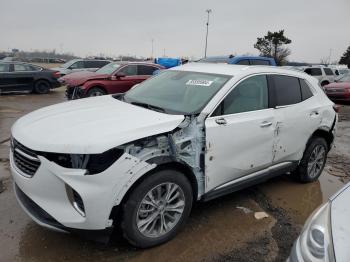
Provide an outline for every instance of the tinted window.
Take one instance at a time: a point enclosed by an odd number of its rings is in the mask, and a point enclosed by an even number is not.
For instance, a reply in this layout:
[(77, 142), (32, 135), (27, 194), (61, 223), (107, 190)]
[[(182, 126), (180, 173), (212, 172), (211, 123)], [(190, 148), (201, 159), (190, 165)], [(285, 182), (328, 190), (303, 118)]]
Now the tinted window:
[(310, 89), (310, 88), (307, 83), (303, 79), (299, 79), (300, 83), (302, 98), (302, 100), (305, 100), (313, 96), (313, 94)]
[(241, 65), (249, 65), (249, 60), (245, 59), (240, 61), (236, 64)]
[(119, 72), (124, 73), (125, 73), (126, 76), (130, 76), (137, 75), (137, 65), (129, 65), (125, 67), (120, 70)]
[(9, 72), (9, 68), (10, 68), (9, 64), (0, 64), (0, 72)]
[(152, 66), (142, 65), (138, 65), (138, 75), (153, 75), (153, 72), (156, 70), (158, 70), (158, 68)]
[(304, 70), (304, 72), (310, 75), (315, 76), (321, 76), (322, 74), (322, 72), (320, 68), (308, 68)]
[(300, 86), (298, 78), (287, 76), (278, 75), (274, 75), (273, 77), (275, 86), (276, 104), (278, 106), (280, 106), (294, 104), (301, 102), (301, 93)]
[(334, 75), (332, 70), (329, 68), (324, 68), (325, 74), (328, 75), (332, 75), (333, 76)]
[(29, 65), (21, 64), (14, 64), (14, 71), (18, 72), (27, 71), (34, 71), (33, 67)]
[(68, 68), (73, 69), (79, 69), (84, 68), (84, 61), (79, 61), (74, 63)]
[(261, 60), (257, 59), (259, 60), (250, 60), (250, 64), (253, 65), (270, 65), (270, 62), (266, 60)]
[(85, 68), (100, 68), (109, 63), (108, 61), (101, 61), (97, 60), (95, 61), (85, 61)]
[(224, 115), (257, 110), (268, 108), (268, 88), (266, 76), (259, 75), (251, 77), (243, 81), (234, 88), (226, 97), (222, 103), (220, 109), (215, 111), (213, 115)]

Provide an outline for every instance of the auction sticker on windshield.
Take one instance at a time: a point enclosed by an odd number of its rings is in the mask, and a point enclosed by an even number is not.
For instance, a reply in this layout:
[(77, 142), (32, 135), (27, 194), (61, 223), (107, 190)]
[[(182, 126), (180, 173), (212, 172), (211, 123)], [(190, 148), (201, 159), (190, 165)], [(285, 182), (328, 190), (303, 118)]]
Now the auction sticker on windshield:
[(215, 81), (203, 80), (188, 80), (186, 84), (186, 85), (195, 86), (204, 86), (208, 87), (212, 85), (211, 84)]

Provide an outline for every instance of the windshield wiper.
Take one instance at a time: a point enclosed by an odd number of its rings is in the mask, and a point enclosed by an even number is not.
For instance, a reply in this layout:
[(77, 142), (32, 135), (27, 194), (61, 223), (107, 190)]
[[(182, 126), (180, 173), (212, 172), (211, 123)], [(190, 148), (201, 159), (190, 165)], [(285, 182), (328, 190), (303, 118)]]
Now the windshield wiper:
[(160, 112), (165, 112), (165, 109), (160, 107), (151, 105), (146, 103), (136, 102), (131, 102), (131, 104), (142, 107), (152, 110)]

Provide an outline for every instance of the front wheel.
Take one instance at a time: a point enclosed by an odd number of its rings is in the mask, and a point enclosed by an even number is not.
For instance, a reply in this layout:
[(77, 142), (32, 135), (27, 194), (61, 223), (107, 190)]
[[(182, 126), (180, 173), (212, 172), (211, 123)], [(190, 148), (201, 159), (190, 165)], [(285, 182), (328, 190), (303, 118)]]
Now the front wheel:
[(185, 223), (190, 213), (193, 201), (192, 188), (187, 178), (181, 173), (175, 170), (162, 170), (148, 177), (133, 190), (123, 208), (123, 218), (121, 226), (125, 237), (132, 245), (143, 248), (150, 247), (161, 244), (173, 238)]
[(106, 95), (106, 93), (103, 89), (95, 87), (96, 88), (92, 88), (88, 91), (87, 95), (88, 97), (99, 96)]
[(295, 178), (304, 183), (316, 181), (321, 174), (325, 165), (327, 157), (328, 150), (328, 146), (326, 140), (321, 137), (313, 137), (309, 142), (305, 151), (302, 159), (297, 169), (293, 174)]

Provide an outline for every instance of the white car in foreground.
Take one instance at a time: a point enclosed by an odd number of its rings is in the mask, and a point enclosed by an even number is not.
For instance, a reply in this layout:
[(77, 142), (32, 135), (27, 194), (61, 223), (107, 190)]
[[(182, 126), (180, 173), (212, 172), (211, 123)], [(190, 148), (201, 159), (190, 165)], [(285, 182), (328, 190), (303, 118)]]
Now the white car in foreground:
[(350, 239), (350, 227), (349, 225), (350, 209), (348, 204), (350, 199), (350, 182), (342, 188), (342, 189), (329, 199), (329, 201), (317, 209), (308, 219), (301, 234), (296, 241), (294, 245), (290, 256), (288, 262), (324, 261), (333, 262), (345, 262), (350, 261), (350, 251), (349, 247)]
[(13, 125), (10, 159), (16, 195), (22, 208), (39, 224), (60, 231), (88, 231), (89, 235), (111, 231), (112, 227), (120, 226), (125, 237), (131, 244), (140, 247), (148, 247), (160, 244), (174, 237), (189, 216), (193, 202), (199, 200), (206, 201), (276, 176), (290, 172), (303, 183), (317, 180), (321, 173), (333, 140), (336, 121), (336, 113), (331, 102), (320, 88), (316, 80), (305, 73), (273, 67), (208, 64), (189, 64), (164, 71), (139, 85), (123, 95), (106, 96), (67, 102), (40, 109), (21, 118)]

